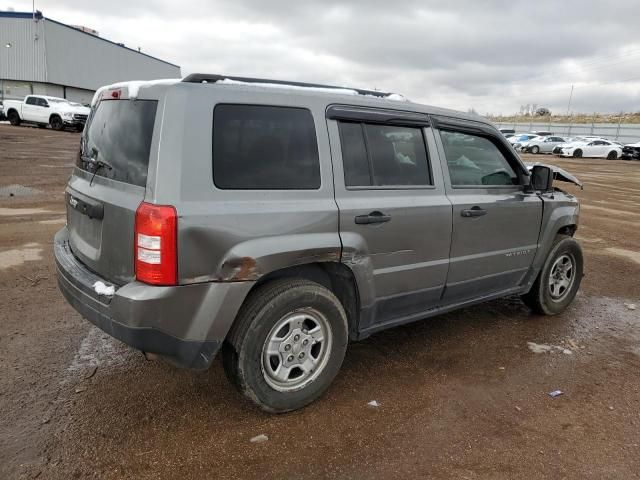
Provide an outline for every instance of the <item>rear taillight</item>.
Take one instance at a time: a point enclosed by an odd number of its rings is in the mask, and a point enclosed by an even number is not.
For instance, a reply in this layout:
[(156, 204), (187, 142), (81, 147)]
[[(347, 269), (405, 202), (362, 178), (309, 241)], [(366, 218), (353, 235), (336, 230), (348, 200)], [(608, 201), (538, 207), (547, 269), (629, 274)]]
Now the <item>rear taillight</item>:
[(155, 285), (177, 285), (177, 214), (174, 206), (155, 205), (143, 202), (136, 211), (135, 224), (135, 267), (136, 279), (142, 282)]

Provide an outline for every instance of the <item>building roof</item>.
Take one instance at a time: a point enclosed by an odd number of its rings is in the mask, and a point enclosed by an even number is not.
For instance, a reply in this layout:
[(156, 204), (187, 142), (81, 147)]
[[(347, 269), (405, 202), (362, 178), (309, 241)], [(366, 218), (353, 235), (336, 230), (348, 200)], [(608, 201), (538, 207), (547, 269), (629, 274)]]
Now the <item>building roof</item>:
[(113, 45), (150, 58), (175, 67), (180, 68), (180, 66), (153, 56), (125, 46), (123, 44), (111, 41), (99, 36), (86, 32), (67, 24), (43, 16), (40, 11), (32, 12), (0, 11), (0, 18), (32, 19), (35, 17), (37, 19), (44, 19), (48, 21), (70, 29), (80, 34), (87, 35), (95, 39), (97, 39)]

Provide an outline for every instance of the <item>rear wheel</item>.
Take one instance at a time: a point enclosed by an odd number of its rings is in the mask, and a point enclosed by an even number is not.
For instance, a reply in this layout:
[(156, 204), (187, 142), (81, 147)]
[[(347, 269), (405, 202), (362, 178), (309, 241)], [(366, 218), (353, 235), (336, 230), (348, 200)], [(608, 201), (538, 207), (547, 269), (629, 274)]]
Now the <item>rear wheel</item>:
[(536, 154), (538, 154), (540, 150), (538, 146), (533, 146), (531, 149), (531, 153)]
[(617, 153), (616, 151), (612, 151), (608, 153), (607, 158), (607, 159), (612, 160), (618, 159), (617, 158)]
[(21, 120), (17, 112), (12, 110), (8, 114), (8, 118), (11, 125), (15, 126), (19, 126), (21, 122)]
[(579, 288), (583, 274), (583, 261), (582, 250), (578, 242), (572, 237), (565, 235), (558, 235), (555, 240), (550, 252), (534, 284), (529, 292), (521, 297), (524, 303), (536, 313), (547, 315), (555, 315), (563, 312), (573, 300)]
[(50, 125), (53, 130), (58, 130), (56, 131), (62, 130), (64, 125), (63, 124), (62, 120), (59, 116), (55, 115), (50, 118)]
[(240, 392), (262, 409), (274, 413), (281, 413), (304, 407), (323, 394), (337, 374), (344, 358), (348, 340), (348, 330), (346, 314), (342, 305), (332, 292), (317, 283), (301, 279), (283, 279), (267, 283), (251, 293), (243, 306), (223, 347), (223, 363), (226, 374)]
[(582, 157), (583, 153), (582, 150), (578, 149), (574, 151), (573, 156), (574, 157), (578, 158)]

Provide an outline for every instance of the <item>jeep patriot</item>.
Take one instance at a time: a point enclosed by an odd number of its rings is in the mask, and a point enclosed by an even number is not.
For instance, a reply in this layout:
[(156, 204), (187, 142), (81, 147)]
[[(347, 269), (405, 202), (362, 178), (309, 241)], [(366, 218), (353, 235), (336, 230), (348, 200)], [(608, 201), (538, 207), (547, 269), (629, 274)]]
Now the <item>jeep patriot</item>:
[(291, 82), (194, 74), (182, 80), (114, 84), (97, 91), (65, 194), (68, 224), (55, 235), (54, 248), (59, 286), (69, 303), (91, 323), (132, 347), (187, 368), (207, 369), (220, 351), (226, 374), (244, 395), (267, 412), (287, 412), (304, 406), (321, 396), (338, 373), (349, 341), (361, 339), (381, 330), (500, 297), (517, 294), (536, 313), (552, 315), (562, 312), (574, 299), (584, 270), (581, 248), (573, 236), (578, 225), (578, 199), (551, 184), (569, 177), (545, 165), (526, 166), (495, 126), (475, 115), (415, 104), (396, 94)]

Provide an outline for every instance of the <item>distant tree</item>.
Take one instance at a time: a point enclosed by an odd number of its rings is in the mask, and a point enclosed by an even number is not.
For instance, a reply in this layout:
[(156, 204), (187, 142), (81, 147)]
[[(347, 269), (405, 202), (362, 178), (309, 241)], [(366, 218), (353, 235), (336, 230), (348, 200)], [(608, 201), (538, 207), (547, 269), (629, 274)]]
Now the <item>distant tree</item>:
[(535, 115), (538, 116), (550, 116), (551, 114), (550, 110), (548, 108), (544, 107), (540, 107), (535, 110)]

